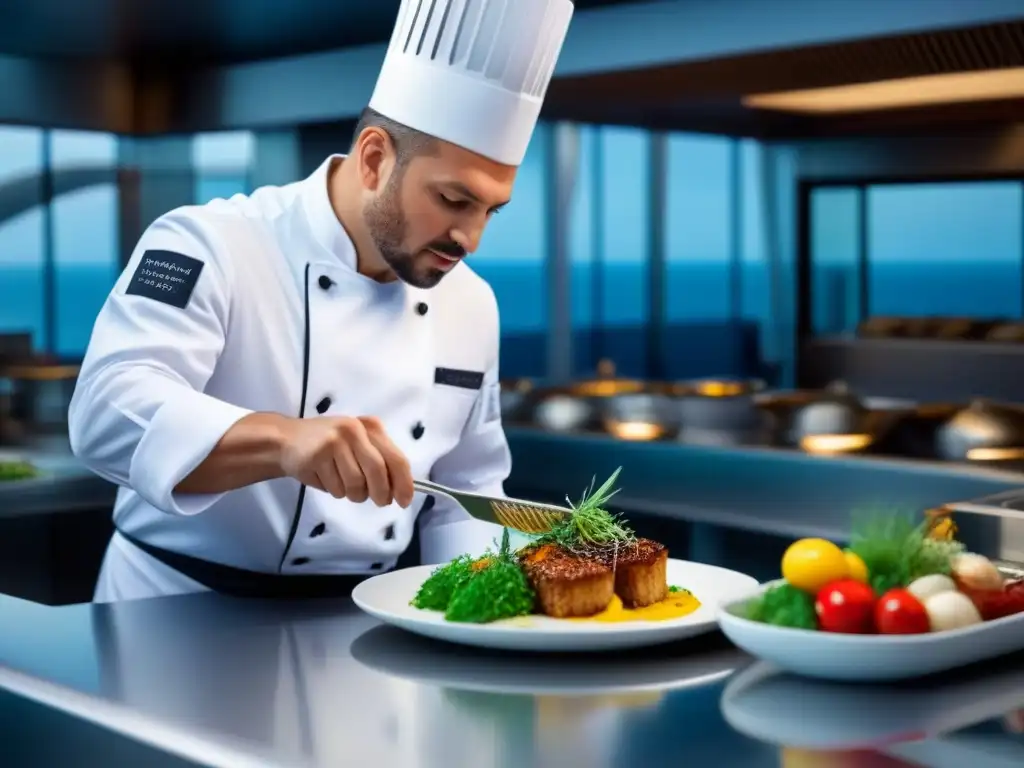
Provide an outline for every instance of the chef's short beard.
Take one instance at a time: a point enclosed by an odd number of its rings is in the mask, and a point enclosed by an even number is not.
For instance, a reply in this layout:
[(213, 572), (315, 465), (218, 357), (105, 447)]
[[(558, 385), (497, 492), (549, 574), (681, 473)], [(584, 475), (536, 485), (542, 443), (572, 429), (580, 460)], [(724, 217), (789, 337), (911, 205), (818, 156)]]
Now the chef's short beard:
[(402, 173), (400, 168), (395, 170), (380, 196), (364, 208), (364, 221), (370, 236), (383, 259), (400, 280), (416, 288), (427, 289), (435, 287), (446, 274), (443, 270), (424, 264), (422, 259), (417, 259), (418, 253), (411, 253), (403, 248), (407, 226), (407, 222), (399, 199)]

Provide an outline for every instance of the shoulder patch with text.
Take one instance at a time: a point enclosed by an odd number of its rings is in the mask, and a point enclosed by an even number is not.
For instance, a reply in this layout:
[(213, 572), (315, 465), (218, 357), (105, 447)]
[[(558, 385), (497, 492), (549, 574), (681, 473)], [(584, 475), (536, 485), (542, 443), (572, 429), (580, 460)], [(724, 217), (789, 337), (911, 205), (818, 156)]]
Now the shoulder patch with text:
[(126, 294), (142, 296), (181, 309), (187, 306), (204, 265), (202, 261), (176, 252), (163, 250), (147, 250), (143, 255), (126, 290)]

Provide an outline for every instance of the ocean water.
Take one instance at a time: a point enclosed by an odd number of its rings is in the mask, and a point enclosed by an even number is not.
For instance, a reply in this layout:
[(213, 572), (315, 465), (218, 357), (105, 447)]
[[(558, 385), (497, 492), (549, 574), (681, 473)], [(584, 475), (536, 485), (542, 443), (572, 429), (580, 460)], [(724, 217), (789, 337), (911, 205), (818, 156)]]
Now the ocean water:
[[(56, 350), (59, 355), (71, 358), (80, 357), (87, 345), (96, 317), (118, 276), (117, 268), (106, 265), (58, 266), (56, 274)], [(13, 268), (0, 265), (0, 331), (30, 331), (39, 347), (43, 344), (45, 293), (42, 270), (38, 268)]]
[[(1021, 269), (1018, 264), (917, 262), (873, 265), (869, 277), (871, 296), (871, 315), (932, 315), (990, 317), (1021, 317), (1024, 298)], [(573, 322), (576, 329), (636, 327), (645, 323), (650, 305), (646, 273), (641, 264), (613, 263), (604, 266), (599, 277), (600, 296), (595, 296), (594, 271), (589, 264), (575, 264), (571, 274)], [(492, 285), (499, 300), (503, 335), (518, 337), (540, 335), (548, 324), (547, 272), (538, 263), (489, 263), (482, 257), (475, 260), (475, 269)], [(66, 357), (80, 356), (87, 344), (96, 315), (118, 276), (114, 267), (91, 265), (59, 266), (57, 273), (57, 352)], [(669, 323), (678, 325), (723, 322), (730, 318), (731, 275), (727, 265), (689, 262), (668, 264), (666, 279), (666, 309)], [(29, 330), (41, 341), (43, 332), (43, 279), (39, 269), (0, 267), (0, 330)], [(856, 276), (850, 269), (818, 269), (814, 275), (814, 312), (816, 329), (824, 334), (847, 330), (856, 319), (858, 288)], [(770, 317), (771, 297), (765, 264), (745, 263), (738, 283), (743, 318), (762, 323)], [(793, 290), (785, 285), (782, 303), (791, 310)]]

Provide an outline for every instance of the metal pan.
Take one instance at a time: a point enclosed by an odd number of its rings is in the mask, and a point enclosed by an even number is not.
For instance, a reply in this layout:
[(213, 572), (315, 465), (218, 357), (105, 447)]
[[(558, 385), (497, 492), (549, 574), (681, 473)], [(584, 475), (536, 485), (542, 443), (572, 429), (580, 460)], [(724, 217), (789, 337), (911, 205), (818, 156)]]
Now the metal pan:
[(849, 454), (870, 451), (898, 417), (899, 411), (892, 408), (871, 408), (863, 398), (851, 392), (844, 382), (836, 382), (821, 390), (801, 390), (767, 393), (756, 398), (758, 405), (771, 417), (773, 437), (781, 445), (819, 454)]
[(936, 444), (938, 456), (946, 460), (995, 463), (1024, 463), (1024, 408), (1018, 405), (976, 399), (953, 415), (937, 430)]

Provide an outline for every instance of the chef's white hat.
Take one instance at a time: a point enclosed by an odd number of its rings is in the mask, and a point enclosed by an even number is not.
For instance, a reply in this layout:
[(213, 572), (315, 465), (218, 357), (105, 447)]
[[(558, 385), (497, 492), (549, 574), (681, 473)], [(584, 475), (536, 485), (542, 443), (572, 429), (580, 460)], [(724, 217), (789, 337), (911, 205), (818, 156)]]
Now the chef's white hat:
[(571, 0), (402, 0), (391, 41), (369, 107), (394, 121), (507, 165), (521, 165), (574, 10)]

